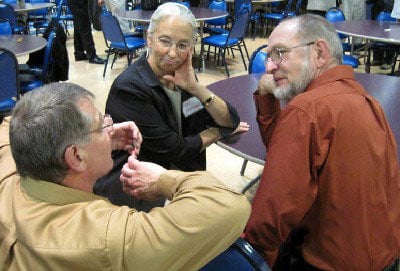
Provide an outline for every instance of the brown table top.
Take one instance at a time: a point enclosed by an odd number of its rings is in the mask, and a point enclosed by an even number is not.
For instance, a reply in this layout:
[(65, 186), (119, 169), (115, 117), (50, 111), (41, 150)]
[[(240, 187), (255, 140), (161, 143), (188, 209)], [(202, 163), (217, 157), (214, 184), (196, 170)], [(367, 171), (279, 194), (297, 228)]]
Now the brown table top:
[[(262, 74), (259, 73), (228, 78), (209, 85), (208, 88), (219, 96), (233, 105), (237, 110), (242, 121), (248, 122), (250, 126), (250, 131), (229, 137), (221, 140), (218, 144), (233, 153), (256, 163), (263, 164), (266, 156), (266, 151), (261, 139), (256, 118), (256, 111), (252, 94), (257, 89), (258, 81)], [(362, 84), (369, 94), (379, 101), (385, 113), (389, 123), (394, 133), (398, 146), (398, 153), (400, 158), (400, 78), (397, 77), (375, 74), (355, 73), (356, 80)]]
[(36, 36), (26, 35), (12, 34), (14, 35), (0, 35), (0, 48), (4, 48), (14, 53), (17, 57), (37, 51), (45, 47), (47, 43), (47, 41), (45, 38)]

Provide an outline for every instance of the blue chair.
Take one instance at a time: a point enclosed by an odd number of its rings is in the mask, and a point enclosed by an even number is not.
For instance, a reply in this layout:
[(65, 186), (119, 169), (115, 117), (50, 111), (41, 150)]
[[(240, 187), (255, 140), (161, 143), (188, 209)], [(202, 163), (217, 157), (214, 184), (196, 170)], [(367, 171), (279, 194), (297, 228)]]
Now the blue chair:
[[(327, 21), (332, 23), (335, 22), (345, 21), (345, 17), (344, 14), (341, 9), (336, 7), (331, 7), (326, 13), (325, 17), (327, 20)], [(343, 41), (342, 43), (343, 51), (346, 52), (350, 52), (351, 50), (351, 45), (349, 36), (339, 33), (339, 38)]]
[(352, 66), (350, 67), (357, 68), (359, 64), (359, 63), (358, 59), (350, 55), (343, 54), (342, 63), (342, 64)]
[(299, 12), (302, 0), (297, 0), (297, 2), (294, 12), (292, 9), (292, 5), (293, 7), (294, 0), (288, 0), (284, 10), (277, 12), (267, 12), (262, 15), (262, 16), (265, 20), (266, 24), (266, 33), (268, 33), (269, 26), (270, 22), (273, 23), (277, 24), (278, 23), (285, 18), (290, 17), (296, 16)]
[[(205, 33), (216, 34), (226, 34), (230, 31), (227, 30), (227, 20), (226, 16), (221, 18), (207, 20), (204, 22), (205, 24), (203, 28), (203, 32)], [(210, 4), (209, 3), (209, 8), (218, 10), (227, 11), (227, 3), (223, 0), (212, 0)]]
[(118, 21), (116, 17), (109, 12), (103, 10), (100, 16), (101, 25), (107, 48), (108, 46), (108, 51), (104, 69), (103, 74), (104, 78), (109, 59), (111, 54), (114, 54), (114, 58), (111, 67), (112, 68), (118, 54), (123, 53), (127, 54), (128, 66), (130, 64), (136, 51), (142, 48), (146, 45), (146, 41), (142, 38), (134, 37), (124, 37)]
[(19, 25), (17, 19), (15, 12), (12, 6), (8, 4), (0, 4), (0, 18), (8, 19), (10, 21), (13, 31), (13, 33), (18, 34), (23, 34), (25, 31), (25, 26)]
[(14, 107), (16, 103), (20, 96), (18, 78), (18, 64), (17, 60), (15, 56), (11, 51), (1, 48), (0, 49), (0, 112), (1, 116), (3, 116), (10, 112)]
[(267, 48), (268, 45), (266, 44), (259, 47), (253, 52), (249, 62), (249, 68), (248, 72), (249, 74), (256, 73), (265, 73), (265, 59), (267, 56), (267, 54), (263, 49)]
[(72, 27), (73, 23), (73, 16), (68, 6), (67, 5), (67, 0), (56, 0), (57, 9), (56, 13), (56, 17), (58, 22), (62, 23), (63, 26), (68, 36), (69, 34), (68, 28), (69, 26), (68, 24), (69, 22)]
[(48, 83), (48, 73), (52, 64), (53, 60), (52, 53), (52, 49), (56, 34), (54, 31), (51, 31), (48, 37), (47, 42), (44, 53), (43, 66), (36, 68), (29, 73), (20, 74), (20, 84), (21, 94), (31, 91), (47, 83)]
[(0, 19), (0, 35), (11, 35), (13, 32), (10, 21), (7, 19)]
[[(27, 20), (29, 28), (33, 28), (35, 31), (36, 36), (41, 32), (39, 31), (43, 31), (49, 26), (49, 22), (48, 17), (50, 14), (50, 9), (46, 8), (42, 9), (41, 9), (30, 12), (28, 12), (28, 16)], [(32, 4), (41, 3), (50, 3), (50, 0), (30, 0), (31, 5)]]
[(265, 271), (271, 271), (270, 267), (267, 264), (263, 259), (252, 247), (248, 242), (243, 239), (239, 238), (230, 247), (215, 258), (206, 265), (199, 270), (202, 271)]
[[(244, 8), (237, 14), (234, 22), (231, 29), (228, 34), (221, 34), (213, 35), (203, 38), (201, 42), (201, 50), (200, 55), (203, 56), (204, 50), (205, 45), (208, 45), (208, 52), (207, 57), (210, 53), (210, 47), (212, 46), (218, 49), (218, 61), (221, 55), (223, 65), (224, 65), (228, 77), (230, 76), (225, 57), (227, 49), (234, 49), (239, 50), (244, 64), (245, 70), (247, 70), (246, 62), (243, 54), (242, 45), (247, 53), (247, 49), (245, 44), (244, 39), (247, 29), (250, 16), (250, 9)], [(201, 67), (201, 62), (199, 60), (199, 71)]]

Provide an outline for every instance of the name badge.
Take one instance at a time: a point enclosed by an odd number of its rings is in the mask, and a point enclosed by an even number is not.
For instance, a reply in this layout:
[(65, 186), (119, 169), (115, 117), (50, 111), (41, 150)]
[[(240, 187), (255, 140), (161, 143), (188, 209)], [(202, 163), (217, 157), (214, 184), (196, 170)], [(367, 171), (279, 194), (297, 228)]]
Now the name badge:
[(182, 110), (185, 117), (186, 118), (203, 109), (203, 105), (201, 103), (196, 97), (193, 97), (189, 99), (184, 101), (182, 104), (183, 107)]

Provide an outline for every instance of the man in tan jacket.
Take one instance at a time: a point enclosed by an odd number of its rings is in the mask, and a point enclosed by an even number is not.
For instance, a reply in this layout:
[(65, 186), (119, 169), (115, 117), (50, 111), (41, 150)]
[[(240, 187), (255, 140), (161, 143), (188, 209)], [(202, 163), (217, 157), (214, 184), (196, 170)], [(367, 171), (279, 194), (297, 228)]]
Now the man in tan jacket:
[[(155, 270), (197, 270), (228, 247), (240, 235), (249, 216), (250, 208), (245, 197), (230, 190), (206, 172), (185, 173), (178, 171), (168, 171), (156, 164), (139, 162), (135, 158), (140, 149), (141, 135), (133, 121), (113, 125), (110, 115), (103, 116), (94, 107), (92, 94), (79, 86), (69, 83), (54, 83), (43, 87), (23, 96), (17, 104), (11, 119), (5, 119), (0, 129), (0, 270)], [(128, 186), (127, 192), (143, 198), (166, 197), (171, 203), (163, 208), (155, 208), (150, 213), (139, 212), (133, 209), (113, 205), (106, 199), (92, 193), (93, 184), (112, 167), (111, 153), (112, 149), (123, 149), (132, 153), (123, 171), (123, 180)]]

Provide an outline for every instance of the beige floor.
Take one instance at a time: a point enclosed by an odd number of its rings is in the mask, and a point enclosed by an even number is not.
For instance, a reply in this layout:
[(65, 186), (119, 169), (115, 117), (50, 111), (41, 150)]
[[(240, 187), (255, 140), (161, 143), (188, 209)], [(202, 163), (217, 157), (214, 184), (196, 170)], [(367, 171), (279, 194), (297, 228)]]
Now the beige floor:
[[(125, 57), (119, 57), (111, 71), (108, 67), (105, 78), (102, 76), (104, 65), (96, 65), (85, 62), (75, 62), (73, 56), (73, 37), (69, 36), (67, 42), (70, 63), (69, 76), (69, 82), (77, 83), (91, 91), (96, 95), (96, 104), (100, 111), (104, 111), (105, 103), (110, 87), (113, 81), (127, 66), (127, 61)], [(214, 144), (207, 149), (207, 169), (213, 174), (228, 185), (236, 190), (240, 190), (245, 185), (253, 178), (259, 175), (262, 170), (262, 166), (251, 162), (248, 163), (244, 176), (240, 176), (239, 172), (243, 159), (234, 155)], [(208, 61), (206, 64), (206, 70), (197, 74), (199, 81), (205, 85), (227, 78), (225, 72), (224, 67), (215, 65), (214, 61)], [(227, 60), (231, 76), (235, 76), (247, 74), (245, 70), (239, 54), (237, 52), (235, 60), (231, 56), (227, 56)], [(100, 57), (106, 58), (105, 48), (105, 44), (102, 32), (94, 31), (93, 34), (95, 41), (97, 52)], [(258, 47), (268, 42), (267, 39), (257, 37), (254, 41), (250, 38), (245, 39), (250, 54)], [(247, 194), (250, 200), (257, 187), (253, 187)], [(362, 71), (364, 66), (360, 66), (359, 71)], [(258, 127), (250, 127), (250, 129), (258, 129)], [(199, 52), (199, 45), (195, 50)], [(71, 35), (74, 30), (70, 30)]]

